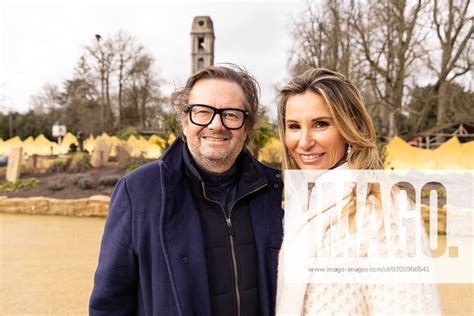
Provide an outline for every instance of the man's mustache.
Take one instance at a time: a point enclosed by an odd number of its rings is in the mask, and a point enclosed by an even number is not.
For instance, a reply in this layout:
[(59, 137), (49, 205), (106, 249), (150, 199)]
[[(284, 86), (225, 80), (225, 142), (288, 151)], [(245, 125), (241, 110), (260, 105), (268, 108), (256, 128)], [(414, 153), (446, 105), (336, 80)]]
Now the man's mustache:
[(203, 133), (201, 133), (200, 137), (208, 137), (219, 138), (223, 138), (230, 139), (232, 135), (229, 131), (225, 131), (227, 132), (210, 133), (209, 132)]

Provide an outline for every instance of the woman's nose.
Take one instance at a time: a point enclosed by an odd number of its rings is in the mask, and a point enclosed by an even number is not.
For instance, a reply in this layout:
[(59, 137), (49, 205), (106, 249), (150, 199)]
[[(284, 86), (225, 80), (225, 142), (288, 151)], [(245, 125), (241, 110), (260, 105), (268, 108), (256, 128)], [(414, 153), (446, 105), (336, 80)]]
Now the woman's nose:
[(312, 148), (315, 145), (316, 141), (313, 134), (312, 134), (310, 130), (303, 129), (299, 141), (299, 146), (304, 150), (308, 150)]

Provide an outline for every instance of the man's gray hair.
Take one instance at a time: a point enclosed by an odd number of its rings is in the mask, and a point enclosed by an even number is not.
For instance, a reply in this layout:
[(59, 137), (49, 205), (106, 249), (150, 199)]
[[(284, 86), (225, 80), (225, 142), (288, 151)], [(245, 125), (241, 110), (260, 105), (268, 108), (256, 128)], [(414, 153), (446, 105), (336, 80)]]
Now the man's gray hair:
[(185, 86), (172, 93), (171, 98), (171, 104), (175, 110), (180, 121), (185, 115), (185, 111), (188, 105), (190, 91), (198, 81), (208, 79), (221, 79), (236, 83), (242, 88), (245, 96), (245, 105), (246, 111), (250, 113), (247, 118), (245, 124), (246, 131), (251, 133), (259, 119), (259, 111), (260, 87), (254, 77), (245, 69), (236, 65), (227, 63), (214, 66), (205, 67), (201, 69), (188, 78)]

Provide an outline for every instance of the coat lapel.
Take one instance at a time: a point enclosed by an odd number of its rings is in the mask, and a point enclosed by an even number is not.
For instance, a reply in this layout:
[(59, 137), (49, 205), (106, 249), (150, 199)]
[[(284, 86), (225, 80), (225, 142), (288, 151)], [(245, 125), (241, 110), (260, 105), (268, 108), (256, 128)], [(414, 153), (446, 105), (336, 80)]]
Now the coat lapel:
[(159, 225), (163, 251), (169, 276), (171, 281), (173, 293), (180, 315), (210, 315), (210, 305), (208, 279), (207, 274), (204, 243), (199, 216), (190, 191), (184, 179), (184, 175), (176, 164), (182, 162), (182, 148), (174, 144), (176, 148), (168, 156), (168, 160), (161, 173), (162, 209)]
[(281, 227), (281, 219), (278, 211), (280, 207), (276, 205), (275, 200), (281, 201), (276, 195), (282, 192), (278, 190), (275, 195), (269, 194), (261, 194), (250, 200), (249, 205), (251, 212), (251, 218), (258, 254), (259, 290), (262, 315), (274, 315), (276, 295), (277, 270), (278, 254), (282, 235), (281, 228), (278, 232), (278, 227)]
[(202, 236), (200, 220), (190, 192), (186, 189), (175, 192), (175, 198), (170, 197), (167, 212), (163, 219), (162, 226), (163, 232), (162, 236), (164, 245), (163, 248), (167, 257), (168, 271), (172, 281), (175, 297), (182, 315), (210, 315), (210, 305), (208, 281), (205, 257), (204, 241)]

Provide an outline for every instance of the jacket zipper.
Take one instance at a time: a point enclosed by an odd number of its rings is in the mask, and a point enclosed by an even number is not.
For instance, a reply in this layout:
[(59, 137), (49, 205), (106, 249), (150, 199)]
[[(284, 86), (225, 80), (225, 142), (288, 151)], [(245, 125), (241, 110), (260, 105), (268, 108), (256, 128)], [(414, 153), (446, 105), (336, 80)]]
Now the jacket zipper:
[(231, 218), (232, 211), (237, 202), (249, 195), (267, 186), (267, 183), (264, 184), (238, 198), (232, 205), (229, 212), (228, 218), (223, 207), (220, 203), (214, 200), (208, 198), (206, 194), (204, 182), (201, 182), (204, 196), (207, 200), (218, 204), (226, 220), (229, 235), (230, 239), (232, 260), (233, 264), (234, 280), (234, 286), (236, 297), (237, 312), (237, 316), (241, 316), (241, 302), (239, 284), (239, 276), (237, 266), (235, 251), (234, 238), (235, 232), (233, 229)]
[(236, 296), (237, 314), (237, 316), (240, 316), (240, 304), (241, 306), (240, 299), (239, 278), (236, 259), (234, 242), (233, 237), (235, 233), (233, 229), (231, 221), (230, 216), (226, 219), (230, 239), (231, 249), (232, 259), (233, 263), (234, 279), (234, 284)]

